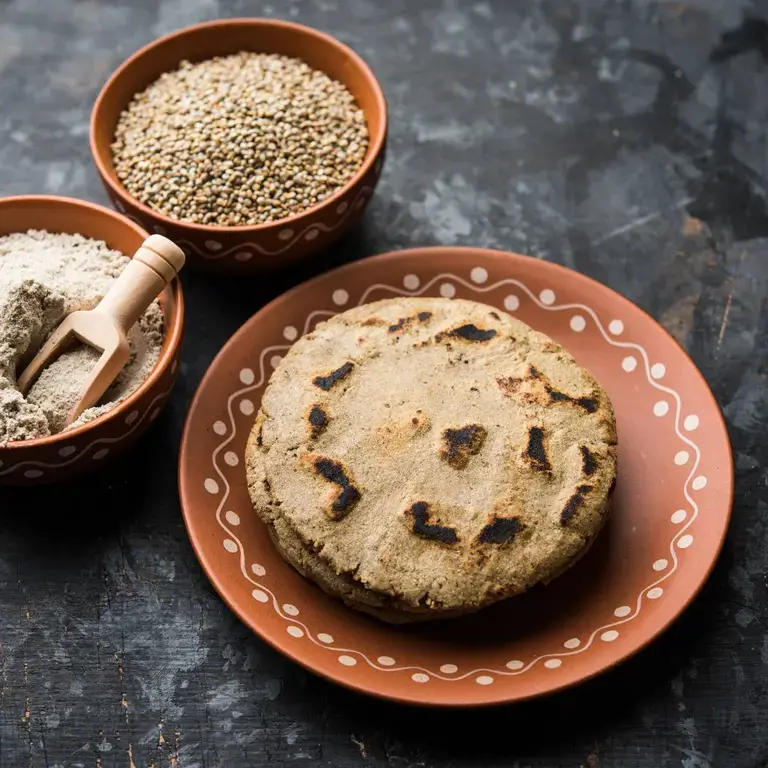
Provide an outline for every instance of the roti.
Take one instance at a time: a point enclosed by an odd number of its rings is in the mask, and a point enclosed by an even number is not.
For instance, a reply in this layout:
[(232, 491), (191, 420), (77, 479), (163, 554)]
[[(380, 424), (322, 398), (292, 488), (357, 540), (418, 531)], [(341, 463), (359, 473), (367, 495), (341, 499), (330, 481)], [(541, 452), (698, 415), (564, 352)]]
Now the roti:
[(616, 426), (610, 399), (595, 379), (556, 342), (497, 309), (470, 301), (426, 298), (385, 300), (353, 309), (322, 323), (293, 346), (270, 378), (246, 453), (249, 488), (256, 511), (269, 526), (284, 558), (352, 606), (415, 619), (466, 613), (551, 580), (582, 556), (604, 524), (616, 475)]

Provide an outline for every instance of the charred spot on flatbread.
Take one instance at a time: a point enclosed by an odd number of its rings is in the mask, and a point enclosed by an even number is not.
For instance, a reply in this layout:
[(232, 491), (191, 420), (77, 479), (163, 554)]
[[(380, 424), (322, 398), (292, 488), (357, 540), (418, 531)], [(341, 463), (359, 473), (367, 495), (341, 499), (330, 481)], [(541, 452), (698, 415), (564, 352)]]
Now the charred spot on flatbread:
[(408, 317), (401, 317), (396, 323), (389, 325), (388, 332), (391, 334), (398, 333), (406, 330), (412, 326), (415, 321), (424, 322), (432, 316), (432, 312), (419, 312), (417, 315)]
[(496, 381), (503, 394), (510, 396), (516, 396), (526, 403), (545, 406), (555, 404), (568, 404), (577, 406), (591, 414), (597, 412), (599, 401), (596, 393), (587, 396), (575, 397), (556, 389), (545, 375), (532, 365), (528, 365), (528, 373), (521, 377), (498, 377)]
[(314, 439), (320, 436), (328, 426), (329, 420), (327, 413), (318, 405), (313, 405), (308, 415), (308, 420), (310, 428), (311, 436)]
[(523, 525), (518, 517), (499, 517), (495, 515), (483, 528), (477, 538), (477, 542), (485, 544), (501, 544), (513, 541), (517, 534), (523, 529)]
[(337, 383), (345, 378), (353, 370), (354, 363), (348, 361), (338, 368), (325, 375), (318, 375), (313, 380), (314, 385), (323, 390), (328, 391)]
[(531, 426), (528, 430), (528, 441), (523, 456), (527, 463), (535, 470), (543, 472), (551, 472), (551, 465), (546, 453), (545, 442), (545, 431), (543, 427), (537, 426)]
[(479, 424), (470, 424), (456, 429), (448, 428), (442, 434), (443, 447), (440, 453), (441, 458), (455, 469), (462, 469), (467, 466), (470, 456), (477, 454), (480, 450), (487, 436), (487, 430)]
[(569, 521), (578, 511), (584, 503), (586, 496), (592, 489), (592, 485), (579, 485), (567, 502), (561, 513), (560, 519), (561, 525), (566, 525)]
[(411, 528), (413, 533), (425, 539), (445, 544), (454, 544), (458, 542), (459, 538), (455, 529), (451, 527), (429, 522), (430, 518), (429, 506), (427, 502), (420, 501), (415, 503), (406, 511), (406, 515), (411, 518), (412, 523)]
[(360, 492), (350, 479), (345, 469), (341, 463), (325, 457), (316, 457), (313, 462), (314, 470), (325, 480), (338, 486), (340, 490), (333, 498), (329, 507), (324, 510), (332, 520), (337, 521), (341, 520), (348, 515), (360, 498)]
[(597, 458), (589, 449), (587, 446), (581, 445), (580, 450), (582, 458), (582, 474), (586, 477), (591, 477), (596, 471), (598, 467)]
[(447, 331), (441, 332), (436, 335), (435, 339), (438, 343), (447, 338), (458, 339), (462, 339), (469, 342), (478, 343), (487, 342), (497, 335), (496, 329), (482, 329), (473, 324), (469, 323)]

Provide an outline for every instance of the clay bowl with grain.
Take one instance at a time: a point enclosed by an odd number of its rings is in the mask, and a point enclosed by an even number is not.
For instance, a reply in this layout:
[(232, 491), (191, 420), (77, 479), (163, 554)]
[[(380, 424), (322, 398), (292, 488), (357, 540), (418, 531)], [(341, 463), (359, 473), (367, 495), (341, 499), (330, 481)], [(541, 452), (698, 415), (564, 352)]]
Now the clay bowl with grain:
[[(164, 315), (165, 337), (158, 361), (145, 381), (130, 395), (107, 413), (81, 426), (55, 435), (29, 440), (12, 442), (0, 448), (0, 485), (36, 485), (60, 481), (97, 468), (114, 456), (128, 449), (159, 415), (168, 398), (177, 378), (184, 322), (184, 305), (180, 281), (176, 279), (161, 292), (159, 300)], [(87, 237), (105, 241), (107, 246), (131, 256), (149, 234), (134, 222), (107, 208), (75, 199), (49, 196), (0, 197), (0, 236), (39, 228), (54, 233), (78, 233)]]
[[(185, 250), (188, 267), (223, 273), (252, 274), (280, 268), (292, 262), (309, 258), (343, 235), (360, 216), (370, 199), (379, 178), (384, 158), (387, 127), (387, 107), (381, 87), (367, 64), (350, 48), (322, 32), (295, 23), (266, 19), (232, 19), (199, 24), (157, 39), (134, 54), (119, 67), (106, 83), (97, 99), (91, 116), (90, 141), (92, 155), (108, 194), (117, 209), (149, 231), (170, 237)], [(136, 94), (155, 81), (162, 74), (176, 69), (184, 59), (194, 63), (215, 57), (234, 54), (241, 51), (284, 55), (299, 59), (343, 84), (353, 95), (366, 118), (369, 136), (368, 150), (361, 166), (347, 184), (320, 203), (293, 216), (264, 224), (244, 226), (210, 226), (178, 221), (155, 211), (130, 194), (118, 179), (114, 166), (111, 147), (120, 115)]]

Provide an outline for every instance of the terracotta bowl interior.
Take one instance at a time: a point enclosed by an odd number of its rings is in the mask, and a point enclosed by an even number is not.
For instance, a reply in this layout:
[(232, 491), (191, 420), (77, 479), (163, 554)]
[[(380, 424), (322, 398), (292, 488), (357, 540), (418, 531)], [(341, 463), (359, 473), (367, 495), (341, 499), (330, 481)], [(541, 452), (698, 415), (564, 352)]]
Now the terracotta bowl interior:
[[(42, 229), (56, 233), (78, 233), (87, 237), (105, 241), (108, 246), (130, 256), (134, 253), (148, 235), (144, 230), (124, 217), (103, 207), (73, 199), (43, 196), (32, 196), (0, 199), (0, 236), (32, 229)], [(179, 343), (183, 322), (180, 287), (177, 280), (173, 285), (166, 288), (158, 298), (164, 315), (166, 334), (155, 372), (165, 366)], [(152, 374), (136, 391), (133, 395), (103, 416), (78, 429), (68, 431), (63, 440), (90, 429), (130, 406), (133, 399), (151, 385)], [(4, 450), (21, 449), (57, 440), (61, 436), (54, 436), (12, 443)]]
[[(137, 52), (120, 67), (104, 87), (94, 109), (91, 127), (92, 150), (96, 161), (113, 191), (129, 199), (138, 207), (161, 220), (165, 217), (143, 205), (126, 191), (115, 174), (110, 147), (120, 114), (134, 96), (164, 73), (173, 70), (185, 59), (195, 62), (244, 50), (256, 52), (280, 54), (298, 58), (344, 84), (355, 97), (367, 118), (370, 140), (366, 160), (356, 176), (348, 183), (347, 188), (364, 173), (383, 147), (386, 131), (386, 108), (383, 93), (371, 71), (353, 51), (324, 33), (292, 23), (260, 19), (244, 19), (201, 24), (161, 38)], [(217, 228), (179, 222), (202, 230)], [(236, 229), (267, 228), (271, 224)], [(315, 208), (325, 205), (327, 200)]]

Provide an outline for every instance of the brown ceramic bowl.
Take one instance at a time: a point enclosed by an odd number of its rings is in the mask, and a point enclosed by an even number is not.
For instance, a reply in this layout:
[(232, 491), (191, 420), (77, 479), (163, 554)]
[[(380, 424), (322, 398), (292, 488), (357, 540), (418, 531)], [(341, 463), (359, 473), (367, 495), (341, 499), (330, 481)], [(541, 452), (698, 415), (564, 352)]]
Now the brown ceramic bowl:
[[(106, 459), (129, 448), (156, 418), (167, 400), (176, 380), (184, 323), (184, 306), (181, 286), (177, 278), (161, 293), (159, 300), (164, 314), (166, 334), (158, 362), (145, 382), (131, 395), (109, 412), (83, 426), (52, 436), (32, 440), (13, 442), (0, 449), (0, 484), (31, 485), (59, 481), (96, 467)], [(148, 235), (146, 231), (124, 217), (104, 207), (74, 199), (50, 196), (0, 197), (0, 236), (32, 229), (42, 229), (52, 232), (76, 233), (105, 241), (108, 246), (129, 255), (133, 254)]]
[[(106, 83), (97, 99), (91, 116), (90, 145), (95, 163), (114, 206), (149, 231), (165, 235), (185, 249), (189, 266), (230, 273), (251, 273), (279, 267), (289, 262), (309, 257), (339, 238), (361, 214), (372, 194), (380, 175), (384, 157), (387, 126), (387, 109), (382, 89), (368, 66), (354, 51), (325, 33), (293, 23), (264, 19), (234, 19), (199, 24), (160, 38), (138, 51), (123, 63)], [(177, 221), (153, 210), (128, 193), (116, 176), (110, 147), (120, 113), (137, 93), (185, 59), (195, 62), (242, 50), (281, 54), (299, 58), (341, 82), (352, 92), (367, 118), (370, 140), (368, 152), (362, 166), (348, 184), (323, 202), (297, 215), (267, 224), (237, 227), (207, 226)]]
[[(281, 652), (322, 676), (357, 690), (403, 702), (458, 707), (523, 700), (574, 685), (612, 667), (647, 645), (685, 609), (704, 583), (722, 546), (732, 509), (733, 465), (727, 432), (718, 405), (694, 363), (660, 325), (625, 298), (581, 274), (535, 258), (475, 248), (441, 247), (408, 250), (357, 261), (304, 283), (265, 306), (234, 335), (211, 364), (190, 406), (182, 442), (179, 469), (182, 510), (195, 551), (214, 586), (241, 619)], [(460, 619), (407, 626), (388, 625), (352, 610), (302, 577), (278, 554), (249, 499), (245, 469), (245, 449), (268, 377), (295, 340), (330, 316), (360, 304), (400, 296), (456, 297), (476, 300), (510, 313), (557, 340), (594, 374), (609, 393), (617, 416), (619, 472), (609, 523), (580, 562), (550, 584)]]

